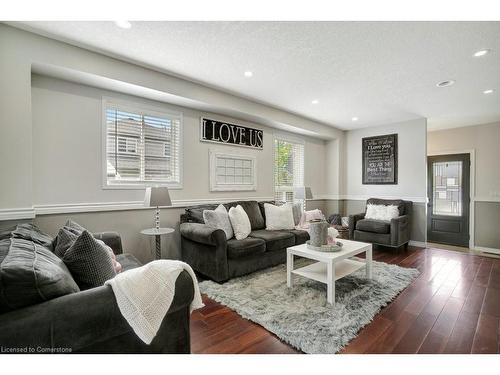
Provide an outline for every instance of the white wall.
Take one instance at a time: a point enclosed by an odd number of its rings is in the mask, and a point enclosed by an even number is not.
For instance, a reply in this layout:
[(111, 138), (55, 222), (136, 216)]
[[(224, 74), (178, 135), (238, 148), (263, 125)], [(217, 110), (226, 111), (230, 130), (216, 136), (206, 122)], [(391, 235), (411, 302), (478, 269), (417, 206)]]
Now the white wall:
[[(230, 199), (242, 197), (273, 198), (273, 129), (253, 123), (185, 108), (116, 93), (43, 76), (33, 75), (32, 80), (33, 146), (33, 184), (34, 202), (35, 206), (63, 204), (96, 203), (138, 201), (143, 199), (144, 190), (102, 190), (101, 147), (102, 96), (156, 107), (160, 109), (178, 111), (183, 113), (183, 189), (171, 190), (172, 200), (221, 199)], [(208, 156), (211, 149), (227, 153), (256, 156), (257, 162), (257, 190), (246, 192), (209, 192), (209, 161)], [(264, 130), (264, 146), (262, 150), (200, 142), (200, 116), (215, 116), (220, 119)], [(325, 141), (301, 136), (305, 143), (305, 180), (315, 193), (324, 195), (325, 189), (324, 169), (325, 153)]]
[(453, 153), (468, 150), (475, 150), (475, 197), (484, 200), (492, 199), (500, 201), (500, 169), (497, 164), (500, 160), (500, 122), (489, 124), (436, 131), (432, 131), (428, 133), (428, 154), (447, 152)]
[[(0, 185), (0, 219), (33, 217), (33, 203), (44, 201), (67, 201), (69, 197), (49, 191), (52, 187), (42, 187), (34, 179), (40, 179), (40, 173), (33, 168), (33, 161), (38, 159), (38, 155), (34, 154), (31, 97), (31, 72), (33, 64), (56, 67), (72, 74), (78, 72), (153, 90), (157, 93), (165, 93), (213, 108), (261, 119), (269, 126), (280, 126), (298, 129), (304, 129), (320, 137), (334, 139), (343, 133), (339, 130), (284, 111), (185, 80), (50, 39), (0, 24), (0, 88), (2, 95), (0, 102), (0, 174), (5, 177)], [(90, 98), (76, 98), (68, 91), (68, 105), (76, 105), (75, 100), (81, 101), (83, 108), (90, 110), (89, 118), (95, 115), (95, 102)], [(97, 194), (104, 195), (109, 194), (89, 189), (80, 189), (85, 191), (80, 199), (96, 201)], [(184, 194), (195, 194), (193, 183), (186, 175)], [(123, 192), (113, 196), (118, 200), (125, 200), (130, 192)], [(53, 162), (61, 162), (53, 155), (45, 158), (47, 165)], [(258, 182), (263, 184), (263, 189), (268, 189), (273, 183), (265, 179)], [(320, 186), (322, 177), (310, 174)], [(65, 114), (45, 113), (57, 119)], [(72, 182), (62, 182), (59, 177), (54, 183), (68, 183), (70, 189)], [(269, 164), (265, 164), (260, 167), (269, 169)], [(317, 148), (312, 153), (322, 154)], [(90, 134), (96, 130), (85, 129)], [(89, 160), (96, 160), (94, 154)], [(269, 151), (269, 143), (265, 148)]]
[[(373, 196), (378, 197), (398, 197), (418, 201), (424, 201), (426, 197), (426, 119), (419, 119), (401, 123), (350, 131), (346, 133), (345, 154), (345, 175), (343, 192), (350, 199)], [(394, 185), (362, 185), (362, 137), (398, 133), (398, 183)]]

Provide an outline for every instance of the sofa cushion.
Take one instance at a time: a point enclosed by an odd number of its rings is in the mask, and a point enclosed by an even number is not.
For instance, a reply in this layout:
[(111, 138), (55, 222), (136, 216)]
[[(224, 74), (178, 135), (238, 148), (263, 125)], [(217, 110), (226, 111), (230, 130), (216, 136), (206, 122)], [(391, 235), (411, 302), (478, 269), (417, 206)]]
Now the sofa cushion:
[(61, 296), (80, 291), (64, 263), (48, 249), (35, 242), (19, 238), (8, 238), (0, 241), (0, 313), (43, 302)]
[(387, 199), (373, 198), (369, 198), (367, 201), (367, 206), (368, 204), (381, 205), (394, 205), (398, 207), (399, 215), (400, 216), (407, 214), (405, 205), (405, 201), (400, 199)]
[(378, 220), (368, 219), (363, 219), (356, 222), (356, 229), (362, 231), (374, 233), (386, 234), (390, 233), (390, 222)]
[(229, 218), (233, 229), (234, 235), (237, 240), (241, 240), (245, 238), (250, 234), (251, 230), (251, 225), (250, 221), (246, 212), (242, 207), (243, 206), (237, 205), (239, 206), (229, 208)]
[(54, 247), (54, 254), (61, 258), (63, 257), (66, 252), (76, 240), (79, 236), (73, 232), (69, 231), (66, 227), (60, 229), (54, 242), (55, 246)]
[(251, 237), (263, 239), (266, 244), (266, 251), (274, 251), (284, 249), (295, 245), (295, 238), (294, 234), (289, 231), (284, 230), (274, 231), (262, 229), (260, 230), (252, 231), (249, 236)]
[(244, 209), (247, 214), (250, 221), (252, 231), (253, 230), (261, 229), (265, 228), (265, 221), (263, 216), (260, 210), (259, 205), (257, 201), (238, 201), (236, 202), (231, 202), (224, 205), (228, 210), (232, 207), (235, 207), (239, 205)]
[(355, 242), (356, 241), (365, 242), (384, 245), (390, 245), (391, 243), (391, 235), (389, 234), (385, 234), (369, 232), (355, 230), (353, 234)]
[(116, 256), (116, 261), (120, 263), (122, 267), (122, 272), (135, 268), (143, 266), (142, 265), (142, 263), (134, 256), (131, 254), (127, 253), (125, 254), (121, 254)]
[(227, 239), (232, 238), (234, 233), (233, 230), (232, 225), (230, 221), (228, 213), (226, 208), (221, 204), (214, 210), (203, 210), (203, 218), (206, 225), (212, 228), (216, 229), (220, 229), (224, 231)]
[(266, 216), (266, 230), (276, 230), (293, 229), (295, 226), (293, 212), (293, 206), (290, 204), (286, 204), (279, 206), (265, 203), (264, 205)]
[(38, 244), (51, 250), (53, 249), (52, 242), (53, 244), (53, 238), (49, 235), (41, 231), (38, 227), (31, 223), (23, 223), (12, 226), (8, 229), (4, 230), (0, 232), (0, 240), (8, 238), (19, 238), (34, 242)]
[(400, 216), (398, 207), (395, 205), (381, 205), (367, 204), (366, 208), (365, 219), (389, 221)]
[(204, 224), (203, 213), (204, 210), (214, 210), (216, 209), (218, 205), (214, 204), (210, 204), (208, 205), (202, 205), (189, 207), (185, 208), (185, 218), (186, 222), (192, 222), (197, 223)]
[(111, 255), (102, 243), (97, 241), (89, 232), (85, 230), (65, 253), (62, 259), (70, 271), (80, 288), (84, 290), (100, 286), (106, 281), (112, 278), (116, 275), (115, 269), (113, 265)]
[(251, 255), (262, 253), (266, 252), (266, 244), (264, 240), (257, 238), (248, 237), (242, 240), (231, 239), (227, 241), (227, 250), (228, 258), (235, 259)]
[(283, 232), (288, 232), (292, 233), (295, 237), (295, 245), (303, 244), (304, 243), (310, 239), (309, 233), (307, 231), (303, 230), (294, 229), (292, 230), (287, 230)]

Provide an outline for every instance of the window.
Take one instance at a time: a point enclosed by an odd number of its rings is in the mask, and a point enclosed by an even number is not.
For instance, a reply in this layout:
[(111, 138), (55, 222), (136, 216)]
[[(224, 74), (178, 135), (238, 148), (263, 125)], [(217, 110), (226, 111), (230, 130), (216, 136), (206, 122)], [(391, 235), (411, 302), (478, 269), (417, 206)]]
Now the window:
[(210, 191), (252, 191), (256, 189), (256, 179), (255, 175), (256, 163), (255, 157), (250, 156), (232, 155), (215, 152), (210, 151)]
[(140, 188), (150, 185), (162, 185), (180, 189), (182, 183), (181, 172), (181, 128), (182, 117), (180, 113), (170, 113), (124, 104), (116, 104), (110, 101), (104, 100), (103, 104), (105, 121), (104, 122), (106, 163), (104, 170), (106, 187), (125, 187)]
[(304, 144), (297, 140), (292, 140), (285, 138), (275, 137), (274, 142), (274, 174), (275, 200), (288, 202), (294, 200), (294, 187), (299, 187), (304, 186)]

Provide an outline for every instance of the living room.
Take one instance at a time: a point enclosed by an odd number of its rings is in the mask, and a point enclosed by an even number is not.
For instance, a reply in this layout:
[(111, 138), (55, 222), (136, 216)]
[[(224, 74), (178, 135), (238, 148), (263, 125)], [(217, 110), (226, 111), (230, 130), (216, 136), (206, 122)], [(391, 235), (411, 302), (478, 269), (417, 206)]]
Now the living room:
[(2, 190), (0, 196), (0, 344), (3, 353), (53, 353), (332, 354), (340, 353), (417, 354), (498, 354), (500, 342), (500, 172), (496, 165), (500, 157), (499, 21), (406, 22), (279, 21), (236, 21), (236, 15), (225, 21), (164, 20), (138, 21), (64, 21), (64, 14), (58, 22), (5, 16), (0, 24), (0, 81), (4, 94), (0, 100)]

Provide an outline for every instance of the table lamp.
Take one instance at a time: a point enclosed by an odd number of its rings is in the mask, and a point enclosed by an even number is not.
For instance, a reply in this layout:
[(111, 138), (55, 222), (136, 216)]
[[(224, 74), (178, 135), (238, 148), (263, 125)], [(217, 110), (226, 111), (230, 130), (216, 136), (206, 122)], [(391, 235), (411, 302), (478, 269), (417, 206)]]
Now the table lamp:
[(160, 230), (160, 207), (165, 206), (170, 206), (172, 205), (171, 201), (167, 187), (146, 187), (145, 199), (144, 203), (146, 207), (156, 207), (155, 220), (155, 226), (156, 230)]

